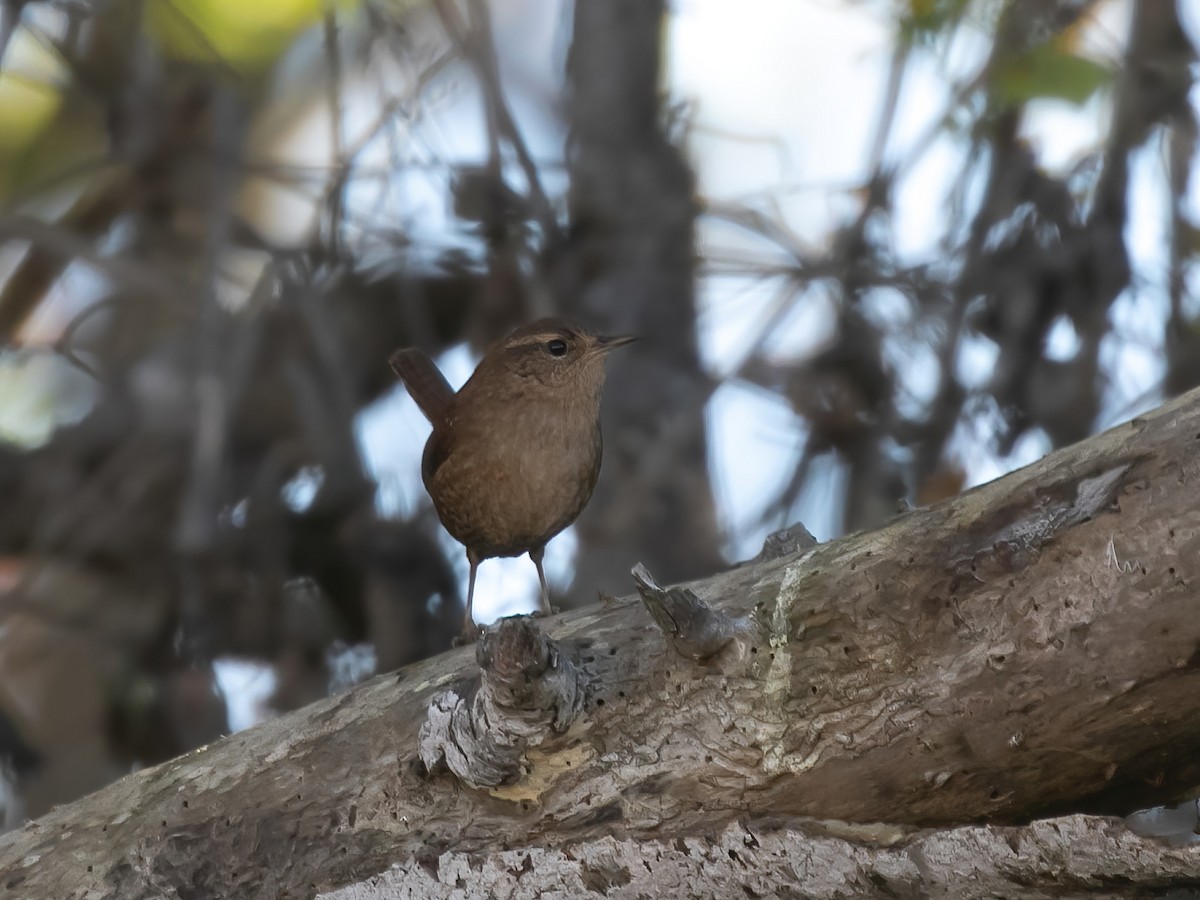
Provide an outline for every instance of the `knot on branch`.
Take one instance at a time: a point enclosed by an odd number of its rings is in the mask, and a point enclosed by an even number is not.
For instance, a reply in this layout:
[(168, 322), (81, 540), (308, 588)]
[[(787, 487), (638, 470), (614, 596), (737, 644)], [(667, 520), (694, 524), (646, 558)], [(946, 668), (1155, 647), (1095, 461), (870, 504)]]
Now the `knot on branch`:
[(817, 546), (818, 541), (801, 521), (770, 534), (765, 539), (759, 554), (750, 561), (752, 565), (794, 555)]
[(682, 656), (698, 661), (707, 661), (726, 649), (736, 638), (749, 632), (751, 627), (746, 619), (732, 617), (710, 606), (689, 589), (677, 587), (666, 590), (660, 587), (645, 567), (639, 562), (631, 572), (644, 604), (674, 650)]
[(482, 677), (466, 690), (451, 689), (432, 698), (419, 737), (419, 758), (429, 771), (437, 771), (443, 764), (463, 782), (475, 788), (495, 787), (518, 780), (527, 748), (540, 744), (551, 733), (563, 733), (583, 710), (585, 687), (582, 670), (560, 645), (545, 636), (531, 617), (514, 615), (489, 626), (476, 645), (476, 657)]

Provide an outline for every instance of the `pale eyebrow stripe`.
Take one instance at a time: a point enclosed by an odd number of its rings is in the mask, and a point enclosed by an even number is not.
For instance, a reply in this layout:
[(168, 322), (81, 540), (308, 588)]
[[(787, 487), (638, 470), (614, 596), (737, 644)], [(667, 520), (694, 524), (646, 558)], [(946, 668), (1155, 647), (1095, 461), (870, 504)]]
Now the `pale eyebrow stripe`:
[(527, 336), (516, 343), (511, 343), (507, 346), (511, 349), (520, 348), (544, 343), (555, 339), (567, 341), (571, 340), (571, 337), (558, 332), (549, 332), (536, 335)]

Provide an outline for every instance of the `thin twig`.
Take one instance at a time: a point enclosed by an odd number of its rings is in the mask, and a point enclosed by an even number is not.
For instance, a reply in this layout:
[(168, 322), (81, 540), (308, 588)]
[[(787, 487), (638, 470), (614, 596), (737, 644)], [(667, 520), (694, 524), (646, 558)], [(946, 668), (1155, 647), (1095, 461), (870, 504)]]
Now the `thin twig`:
[(90, 243), (61, 228), (24, 215), (0, 215), (0, 240), (27, 241), (62, 260), (83, 262), (124, 289), (133, 292), (141, 292), (169, 299), (178, 295), (182, 289), (178, 282), (146, 264), (101, 255)]
[(527, 181), (530, 200), (536, 217), (547, 239), (558, 239), (559, 230), (553, 208), (543, 188), (536, 165), (516, 125), (503, 94), (488, 12), (482, 0), (469, 0), (472, 20), (470, 27), (463, 20), (454, 0), (434, 0), (434, 7), (448, 35), (475, 72), (485, 99), (487, 114), (497, 133), (504, 138), (512, 149)]
[(329, 70), (329, 77), (327, 81), (331, 136), (332, 157), (337, 162), (339, 175), (336, 188), (330, 191), (326, 212), (325, 228), (331, 253), (334, 258), (340, 258), (342, 212), (345, 201), (345, 189), (349, 179), (343, 176), (349, 170), (344, 157), (344, 112), (342, 104), (343, 74), (336, 10), (328, 1), (323, 21), (324, 44)]
[(228, 247), (233, 218), (233, 193), (236, 186), (236, 169), (221, 158), (234, 159), (232, 151), (242, 131), (233, 98), (227, 92), (218, 92), (214, 98), (213, 144), (228, 151), (211, 162), (211, 202), (208, 212), (208, 232), (204, 250), (204, 277), (200, 328), (197, 335), (200, 362), (196, 382), (196, 421), (190, 473), (180, 513), (177, 546), (192, 558), (201, 555), (211, 547), (217, 520), (216, 511), (220, 502), (225, 450), (232, 413), (238, 399), (229, 392), (227, 361), (228, 315), (221, 307), (217, 292), (217, 282), (221, 258)]

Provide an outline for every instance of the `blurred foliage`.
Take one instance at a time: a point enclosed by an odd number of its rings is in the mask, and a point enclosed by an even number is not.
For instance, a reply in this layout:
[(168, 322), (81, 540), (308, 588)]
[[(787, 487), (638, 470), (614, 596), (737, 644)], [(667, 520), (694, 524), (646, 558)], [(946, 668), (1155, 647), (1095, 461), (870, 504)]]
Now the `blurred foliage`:
[(1072, 52), (1065, 46), (1066, 42), (1055, 40), (1039, 46), (1021, 55), (1003, 60), (994, 76), (997, 98), (1005, 104), (1014, 105), (1038, 99), (1060, 99), (1081, 106), (1098, 91), (1111, 85), (1114, 78), (1112, 67)]
[[(935, 42), (949, 37), (971, 9), (981, 6), (973, 0), (907, 0), (898, 11), (899, 36), (902, 40), (919, 44)], [(999, 10), (999, 4), (991, 4), (993, 13)]]
[(49, 438), (55, 425), (59, 399), (55, 393), (51, 370), (54, 362), (45, 356), (9, 352), (0, 355), (0, 441), (23, 447), (35, 447), (44, 444)]
[(63, 68), (52, 49), (32, 37), (25, 30), (18, 30), (9, 46), (3, 66), (0, 70), (0, 165), (6, 165), (10, 158), (33, 141), (54, 118), (62, 103)]
[(285, 53), (329, 16), (354, 17), (361, 0), (154, 0), (144, 3), (112, 3), (101, 5), (106, 14), (87, 23), (95, 33), (80, 37), (74, 45), (61, 42), (53, 34), (62, 19), (48, 15), (38, 22), (28, 22), (14, 32), (0, 71), (0, 202), (12, 190), (20, 195), (81, 164), (97, 161), (105, 152), (105, 123), (99, 115), (106, 93), (130, 87), (113, 80), (136, 65), (146, 68), (140, 77), (154, 78), (157, 71), (184, 64), (210, 68), (224, 80), (265, 78)]
[(147, 7), (147, 28), (168, 57), (204, 63), (218, 60), (238, 71), (253, 71), (271, 65), (287, 50), (300, 32), (320, 21), (327, 13), (344, 14), (351, 13), (360, 6), (360, 0), (222, 0), (154, 0)]

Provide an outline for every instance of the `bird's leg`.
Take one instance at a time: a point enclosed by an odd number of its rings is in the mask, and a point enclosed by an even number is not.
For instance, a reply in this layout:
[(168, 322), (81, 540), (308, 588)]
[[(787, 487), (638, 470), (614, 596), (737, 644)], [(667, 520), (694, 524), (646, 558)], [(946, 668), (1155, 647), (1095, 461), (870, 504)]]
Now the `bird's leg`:
[(544, 546), (530, 549), (529, 556), (535, 565), (539, 579), (541, 591), (540, 598), (540, 608), (538, 614), (547, 616), (552, 615), (554, 611), (550, 604), (549, 593), (543, 569)]
[(478, 556), (468, 548), (466, 552), (469, 564), (469, 578), (468, 595), (465, 610), (462, 634), (460, 640), (455, 643), (468, 644), (474, 642), (478, 635), (478, 628), (473, 618), (473, 595), (475, 587), (477, 569), (480, 561)]

